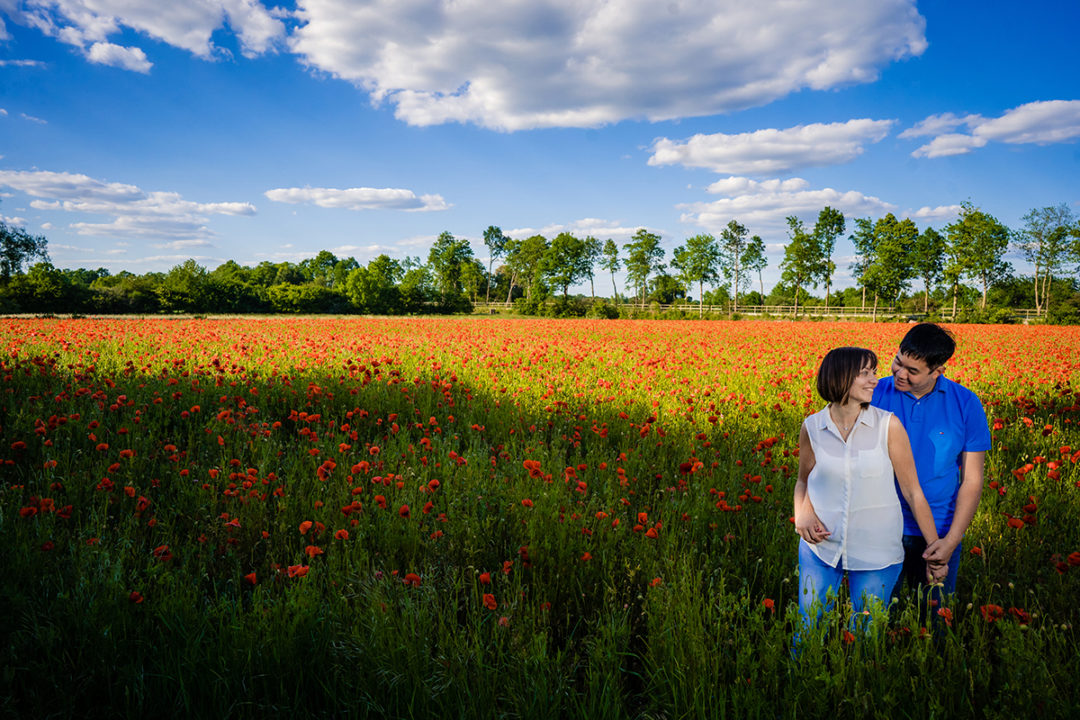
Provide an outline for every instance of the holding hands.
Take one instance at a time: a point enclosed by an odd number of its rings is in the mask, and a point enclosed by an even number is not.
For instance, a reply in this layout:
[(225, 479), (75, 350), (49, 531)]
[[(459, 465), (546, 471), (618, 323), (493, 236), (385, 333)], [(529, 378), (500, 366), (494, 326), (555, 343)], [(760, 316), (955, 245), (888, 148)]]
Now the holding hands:
[(927, 571), (927, 579), (929, 583), (934, 584), (942, 582), (948, 574), (948, 562), (955, 549), (955, 545), (949, 542), (947, 537), (942, 537), (928, 545), (922, 556), (926, 563)]

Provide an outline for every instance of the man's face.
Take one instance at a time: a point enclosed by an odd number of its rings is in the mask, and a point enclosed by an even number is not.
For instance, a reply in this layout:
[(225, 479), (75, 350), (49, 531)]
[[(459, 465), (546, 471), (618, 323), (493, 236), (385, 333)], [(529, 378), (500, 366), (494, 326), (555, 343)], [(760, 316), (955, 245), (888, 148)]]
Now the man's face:
[(891, 367), (896, 389), (903, 392), (910, 392), (917, 397), (921, 397), (932, 390), (938, 378), (943, 374), (944, 365), (931, 370), (924, 360), (910, 357), (899, 351), (894, 358)]

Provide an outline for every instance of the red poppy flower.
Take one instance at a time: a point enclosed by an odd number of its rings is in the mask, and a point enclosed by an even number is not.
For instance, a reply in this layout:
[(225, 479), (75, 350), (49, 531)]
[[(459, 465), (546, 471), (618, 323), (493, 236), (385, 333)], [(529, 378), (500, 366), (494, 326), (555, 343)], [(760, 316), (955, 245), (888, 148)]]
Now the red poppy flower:
[(299, 531), (301, 535), (305, 535), (311, 528), (313, 523), (310, 521), (305, 520), (300, 523), (299, 527)]
[(256, 572), (252, 572), (244, 576), (244, 578), (249, 584), (253, 586), (257, 584)]
[(335, 532), (334, 537), (339, 540), (347, 540), (349, 537), (349, 532), (345, 529), (340, 529)]
[(1004, 615), (1004, 610), (1000, 605), (988, 604), (980, 607), (980, 611), (986, 622), (991, 623), (1001, 619)]
[(493, 611), (497, 609), (497, 602), (493, 594), (485, 593), (483, 596), (483, 603), (486, 608)]
[(410, 507), (406, 504), (404, 504), (400, 507), (398, 512), (399, 516), (406, 519), (410, 517)]
[(420, 576), (416, 573), (410, 572), (405, 575), (403, 580), (404, 584), (409, 586), (416, 587), (420, 586), (421, 582)]
[(311, 558), (324, 554), (324, 551), (320, 548), (313, 545), (309, 545), (305, 547), (305, 553)]
[(296, 565), (292, 565), (287, 567), (287, 574), (289, 578), (302, 577), (309, 573), (309, 566)]

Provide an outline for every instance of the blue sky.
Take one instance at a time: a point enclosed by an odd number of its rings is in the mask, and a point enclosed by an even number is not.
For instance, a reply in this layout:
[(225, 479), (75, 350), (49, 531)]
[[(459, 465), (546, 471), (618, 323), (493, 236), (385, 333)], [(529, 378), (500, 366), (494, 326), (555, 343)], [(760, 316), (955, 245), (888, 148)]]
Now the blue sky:
[[(164, 270), (190, 257), (211, 269), (224, 261), (300, 260), (324, 249), (365, 263), (379, 254), (423, 257), (440, 231), (467, 238), (486, 265), (483, 229), (496, 224), (513, 237), (566, 231), (624, 242), (641, 226), (661, 235), (667, 254), (693, 234), (719, 231), (734, 218), (769, 244), (766, 289), (776, 281), (790, 214), (811, 224), (824, 204), (839, 208), (850, 220), (893, 213), (941, 229), (967, 199), (1015, 229), (1029, 209), (1066, 202), (1080, 213), (1080, 65), (1074, 48), (1080, 3), (869, 0), (665, 2), (654, 0), (301, 0), (279, 3), (256, 0), (0, 0), (0, 216), (47, 238), (54, 265), (137, 271)], [(838, 242), (836, 286), (850, 286), (850, 242)], [(600, 272), (597, 290), (610, 294), (610, 281)]]

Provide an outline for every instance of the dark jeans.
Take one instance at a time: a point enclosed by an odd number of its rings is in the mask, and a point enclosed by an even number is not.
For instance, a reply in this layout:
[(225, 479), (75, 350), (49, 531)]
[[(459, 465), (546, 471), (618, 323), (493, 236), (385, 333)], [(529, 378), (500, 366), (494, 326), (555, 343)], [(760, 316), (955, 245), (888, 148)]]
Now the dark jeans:
[(932, 624), (937, 622), (937, 609), (945, 606), (945, 598), (955, 592), (957, 575), (963, 544), (958, 545), (948, 562), (948, 573), (942, 586), (927, 587), (926, 564), (922, 557), (927, 545), (922, 535), (904, 535), (902, 541), (905, 554), (902, 572), (892, 593), (894, 597), (900, 597), (904, 584), (918, 592), (920, 616), (925, 623), (928, 615)]

